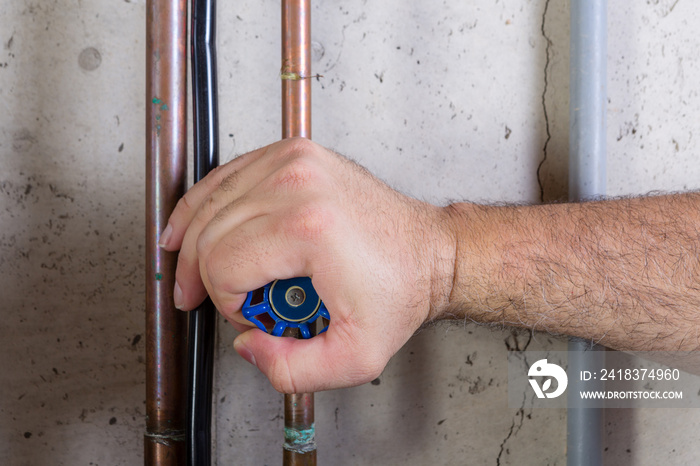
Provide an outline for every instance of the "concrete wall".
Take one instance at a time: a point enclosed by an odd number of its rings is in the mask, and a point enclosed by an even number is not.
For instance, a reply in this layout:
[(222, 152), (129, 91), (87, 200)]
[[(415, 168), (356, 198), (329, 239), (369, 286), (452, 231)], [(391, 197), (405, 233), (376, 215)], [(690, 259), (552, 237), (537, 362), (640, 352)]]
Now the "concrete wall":
[[(0, 295), (3, 305), (0, 341), (0, 463), (10, 465), (131, 465), (141, 463), (144, 425), (144, 97), (145, 0), (103, 2), (15, 0), (0, 3)], [(314, 139), (355, 159), (401, 191), (437, 203), (451, 199), (532, 202), (565, 198), (567, 186), (568, 68), (568, 3), (548, 0), (486, 0), (426, 2), (348, 0), (343, 2), (313, 2), (314, 71), (325, 77), (314, 85)], [(317, 434), (321, 464), (565, 464), (565, 411), (507, 408), (507, 348), (565, 348), (561, 339), (460, 325), (423, 330), (393, 360), (374, 384), (317, 395)], [(699, 3), (678, 0), (630, 1), (609, 0), (609, 195), (699, 188), (698, 139), (694, 132), (700, 109), (698, 95), (700, 47), (695, 30), (700, 14)], [(279, 138), (279, 1), (219, 2), (219, 37), (222, 158), (226, 160)], [(216, 388), (216, 453), (219, 464), (280, 464), (282, 399), (256, 370), (236, 356), (231, 344), (235, 332), (223, 322), (219, 325)], [(606, 412), (605, 455), (606, 464), (691, 464), (700, 451), (694, 440), (700, 418), (693, 410), (613, 410)]]

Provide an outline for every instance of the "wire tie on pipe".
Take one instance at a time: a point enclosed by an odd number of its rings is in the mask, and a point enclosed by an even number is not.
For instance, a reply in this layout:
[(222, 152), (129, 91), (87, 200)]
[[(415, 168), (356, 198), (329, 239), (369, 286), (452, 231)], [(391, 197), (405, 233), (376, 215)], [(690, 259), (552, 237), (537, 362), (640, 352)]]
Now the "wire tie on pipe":
[(146, 432), (145, 437), (151, 438), (155, 442), (166, 446), (170, 446), (173, 444), (170, 442), (181, 442), (185, 441), (186, 435), (184, 430), (178, 430), (174, 431), (169, 431), (159, 434), (160, 433)]
[(310, 76), (301, 76), (300, 74), (291, 72), (281, 72), (279, 77), (283, 80), (287, 80), (296, 81), (306, 79), (311, 79), (315, 78), (318, 79), (324, 77), (323, 75), (318, 74)]

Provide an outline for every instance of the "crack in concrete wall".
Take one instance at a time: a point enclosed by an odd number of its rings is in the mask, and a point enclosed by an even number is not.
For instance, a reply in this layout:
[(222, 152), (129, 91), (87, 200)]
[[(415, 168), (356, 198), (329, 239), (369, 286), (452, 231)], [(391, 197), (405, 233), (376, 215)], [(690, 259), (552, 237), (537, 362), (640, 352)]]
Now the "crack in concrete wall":
[(543, 73), (543, 79), (544, 83), (541, 101), (544, 117), (546, 137), (542, 151), (542, 157), (537, 168), (537, 179), (540, 192), (540, 201), (544, 203), (544, 185), (542, 177), (542, 170), (543, 166), (547, 160), (548, 154), (548, 146), (552, 138), (550, 130), (550, 126), (547, 108), (546, 98), (549, 86), (549, 70), (551, 59), (551, 48), (553, 43), (547, 34), (545, 27), (547, 14), (549, 6), (550, 0), (546, 0), (542, 16), (541, 29), (542, 36), (545, 40), (545, 63)]
[[(525, 417), (524, 412), (524, 408), (526, 400), (524, 395), (522, 406), (518, 410), (512, 421), (509, 431), (507, 435), (502, 442), (500, 446), (500, 450), (498, 455), (496, 461), (497, 466), (501, 466), (501, 460), (503, 453), (507, 451), (506, 448), (506, 444), (509, 440), (512, 437), (518, 433), (522, 427)], [(518, 420), (519, 417), (519, 421), (516, 428), (516, 423)]]

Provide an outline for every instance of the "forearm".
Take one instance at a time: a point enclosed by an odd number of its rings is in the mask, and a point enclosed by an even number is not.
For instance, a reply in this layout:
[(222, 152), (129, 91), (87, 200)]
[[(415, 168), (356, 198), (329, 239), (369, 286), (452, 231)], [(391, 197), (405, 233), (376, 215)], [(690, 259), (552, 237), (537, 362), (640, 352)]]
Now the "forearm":
[(685, 194), (610, 201), (519, 207), (497, 207), (460, 204), (447, 207), (455, 227), (456, 253), (453, 282), (448, 304), (439, 316), (443, 318), (464, 318), (484, 323), (511, 325), (594, 340), (613, 348), (625, 350), (696, 350), (700, 344), (700, 194)]

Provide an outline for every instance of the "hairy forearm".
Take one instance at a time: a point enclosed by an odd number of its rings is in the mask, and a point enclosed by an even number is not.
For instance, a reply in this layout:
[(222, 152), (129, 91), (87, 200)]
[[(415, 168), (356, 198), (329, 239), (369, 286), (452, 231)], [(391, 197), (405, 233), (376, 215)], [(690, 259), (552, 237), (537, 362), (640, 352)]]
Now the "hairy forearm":
[(700, 193), (582, 203), (508, 207), (456, 204), (447, 208), (454, 225), (456, 244), (456, 259), (449, 302), (442, 310), (441, 318), (463, 318), (483, 323), (511, 325), (594, 340), (610, 347), (623, 350), (694, 350), (700, 347)]

